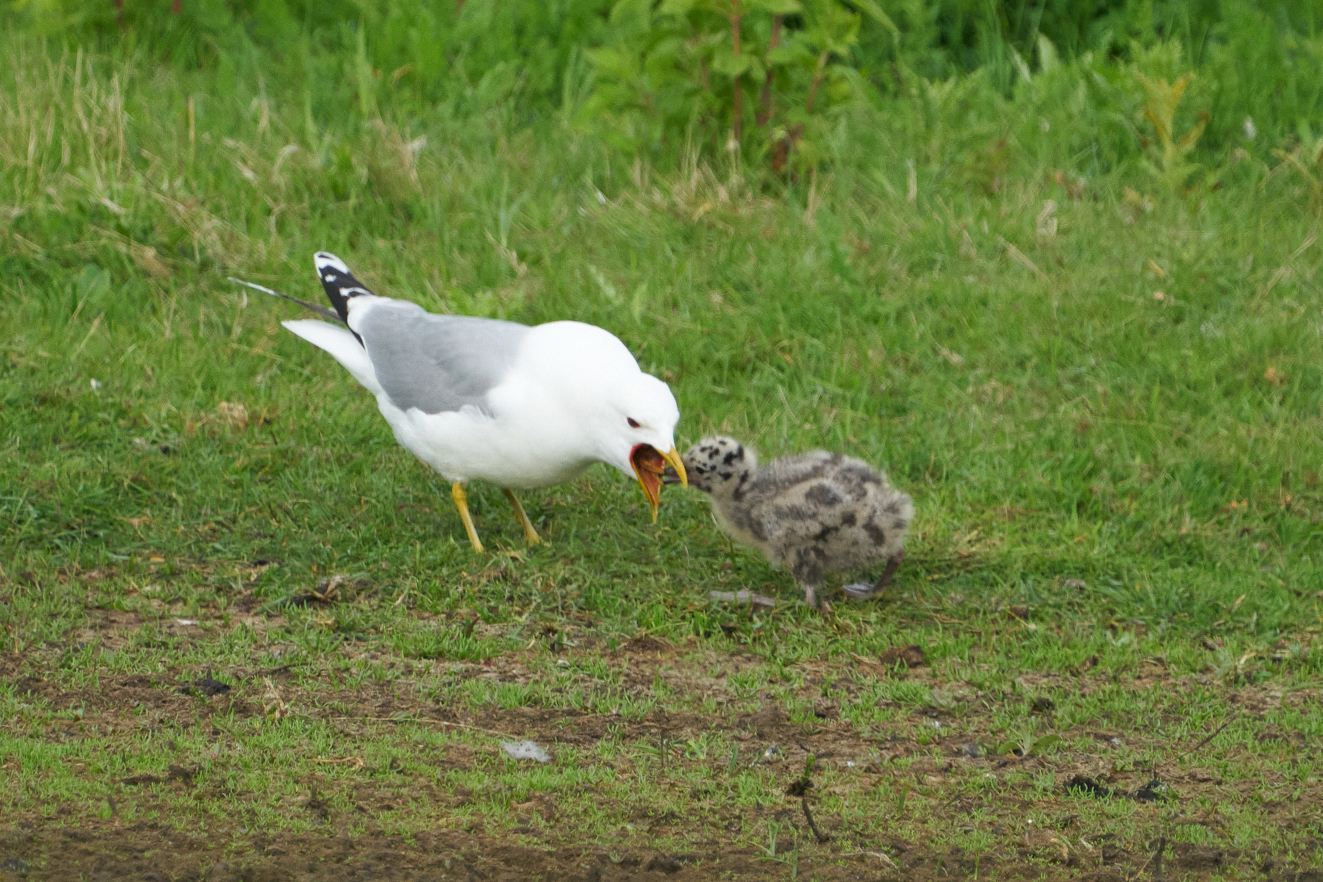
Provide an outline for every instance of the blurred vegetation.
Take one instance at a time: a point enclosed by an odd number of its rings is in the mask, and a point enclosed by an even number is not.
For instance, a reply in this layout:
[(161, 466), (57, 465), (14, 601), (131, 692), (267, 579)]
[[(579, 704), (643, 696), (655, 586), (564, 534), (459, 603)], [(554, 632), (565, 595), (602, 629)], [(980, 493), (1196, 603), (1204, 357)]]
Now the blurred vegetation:
[[(732, 128), (744, 132), (744, 149), (763, 156), (808, 122), (812, 131), (800, 165), (831, 158), (828, 121), (858, 109), (911, 103), (920, 120), (932, 109), (933, 89), (960, 94), (952, 108), (973, 127), (1009, 128), (1007, 102), (1050, 122), (1058, 115), (1069, 133), (1059, 138), (1069, 154), (1102, 169), (1142, 154), (1151, 132), (1126, 134), (1143, 91), (1132, 72), (1173, 81), (1193, 71), (1187, 114), (1205, 114), (1207, 129), (1192, 161), (1245, 146), (1247, 118), (1264, 149), (1294, 146), (1323, 126), (1323, 15), (1312, 0), (1163, 2), (1132, 0), (986, 3), (982, 0), (633, 0), (557, 0), (524, 4), (490, 0), (333, 0), (329, 2), (185, 0), (172, 15), (173, 0), (81, 3), (74, 0), (12, 0), (2, 14), (8, 30), (190, 69), (214, 69), (236, 79), (255, 75), (264, 94), (302, 104), (322, 125), (343, 126), (379, 116), (398, 122), (439, 109), (462, 118), (498, 109), (523, 125), (563, 116), (614, 145), (664, 161), (678, 161), (686, 148), (723, 154)], [(741, 58), (731, 54), (731, 24), (740, 17)], [(804, 108), (809, 91), (817, 93), (816, 114)], [(730, 111), (735, 100), (742, 104), (738, 124)]]

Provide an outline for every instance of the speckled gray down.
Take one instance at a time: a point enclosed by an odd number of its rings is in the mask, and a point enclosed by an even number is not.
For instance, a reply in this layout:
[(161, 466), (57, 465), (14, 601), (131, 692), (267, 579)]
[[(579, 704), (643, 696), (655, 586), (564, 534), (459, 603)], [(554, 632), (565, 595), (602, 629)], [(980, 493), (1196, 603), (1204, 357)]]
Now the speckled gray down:
[(890, 485), (885, 475), (861, 460), (823, 450), (784, 457), (759, 468), (755, 453), (732, 438), (713, 436), (696, 444), (683, 456), (691, 487), (710, 493), (719, 524), (735, 540), (761, 550), (771, 562), (788, 567), (813, 604), (812, 589), (821, 584), (826, 573), (859, 570), (899, 554), (914, 514), (911, 497)]

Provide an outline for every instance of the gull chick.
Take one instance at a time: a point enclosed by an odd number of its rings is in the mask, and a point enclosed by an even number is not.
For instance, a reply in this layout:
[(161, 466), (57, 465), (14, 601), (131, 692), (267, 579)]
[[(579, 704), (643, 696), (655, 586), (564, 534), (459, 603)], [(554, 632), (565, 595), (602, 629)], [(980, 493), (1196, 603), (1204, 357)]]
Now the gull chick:
[(860, 570), (885, 558), (887, 568), (876, 584), (858, 583), (843, 587), (856, 600), (873, 596), (886, 586), (903, 557), (903, 542), (914, 514), (911, 497), (890, 485), (885, 475), (861, 460), (820, 450), (785, 457), (759, 467), (755, 453), (733, 438), (714, 435), (695, 444), (682, 458), (690, 486), (709, 494), (720, 527), (737, 541), (760, 550), (772, 563), (787, 566), (804, 592), (809, 606), (818, 606), (816, 592), (828, 572)]
[(399, 443), (452, 483), (452, 496), (474, 550), (483, 550), (467, 506), (466, 482), (484, 480), (504, 489), (529, 543), (540, 539), (513, 491), (557, 484), (574, 478), (595, 462), (604, 462), (638, 479), (656, 520), (661, 478), (668, 462), (683, 477), (684, 467), (672, 439), (680, 411), (666, 383), (644, 372), (622, 342), (603, 328), (574, 321), (558, 321), (535, 326), (475, 317), (431, 314), (413, 302), (378, 296), (353, 276), (346, 264), (333, 254), (319, 251), (313, 262), (334, 311), (281, 295), (332, 319), (336, 324), (310, 319), (281, 322), (293, 333), (329, 353), (373, 395)]

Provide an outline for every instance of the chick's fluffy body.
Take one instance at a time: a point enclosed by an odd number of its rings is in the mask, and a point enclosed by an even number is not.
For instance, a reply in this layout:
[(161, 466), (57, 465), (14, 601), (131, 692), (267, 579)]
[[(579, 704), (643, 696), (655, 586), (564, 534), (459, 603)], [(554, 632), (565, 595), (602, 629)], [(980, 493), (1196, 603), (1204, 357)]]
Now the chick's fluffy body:
[(760, 550), (772, 563), (786, 566), (806, 593), (806, 602), (816, 606), (815, 592), (826, 573), (861, 569), (882, 560), (898, 560), (914, 511), (911, 497), (890, 485), (885, 475), (859, 459), (820, 450), (781, 458), (759, 468), (755, 453), (731, 438), (717, 436), (703, 439), (683, 456), (691, 487), (710, 493), (719, 524), (735, 540)]

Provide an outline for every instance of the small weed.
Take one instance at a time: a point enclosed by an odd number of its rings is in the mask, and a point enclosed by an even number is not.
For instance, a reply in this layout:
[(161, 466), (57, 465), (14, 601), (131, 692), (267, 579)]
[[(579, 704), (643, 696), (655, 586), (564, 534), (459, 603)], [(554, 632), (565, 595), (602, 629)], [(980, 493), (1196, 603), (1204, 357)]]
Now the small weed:
[(1171, 191), (1179, 190), (1199, 166), (1187, 159), (1203, 133), (1209, 119), (1206, 113), (1187, 131), (1178, 137), (1174, 133), (1174, 122), (1178, 105), (1195, 74), (1186, 72), (1174, 82), (1136, 72), (1135, 76), (1144, 89), (1145, 99), (1143, 115), (1153, 128), (1157, 138), (1157, 174)]

